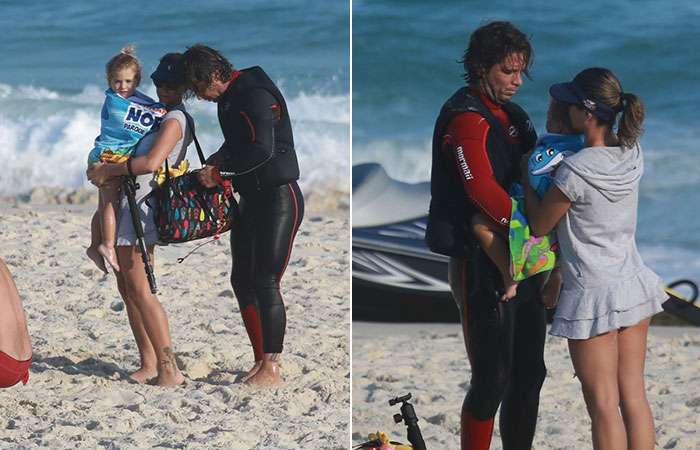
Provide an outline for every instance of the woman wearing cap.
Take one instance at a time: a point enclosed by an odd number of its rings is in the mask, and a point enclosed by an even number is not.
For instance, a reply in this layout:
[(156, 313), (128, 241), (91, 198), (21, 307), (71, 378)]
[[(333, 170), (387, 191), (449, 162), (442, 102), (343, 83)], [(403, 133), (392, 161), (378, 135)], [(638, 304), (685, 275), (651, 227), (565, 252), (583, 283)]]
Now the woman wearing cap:
[[(145, 198), (156, 185), (157, 174), (167, 159), (170, 168), (178, 167), (185, 157), (187, 147), (193, 139), (190, 126), (193, 122), (182, 103), (185, 90), (173, 84), (175, 67), (182, 54), (169, 52), (161, 59), (158, 67), (151, 77), (156, 87), (159, 101), (165, 105), (168, 112), (164, 117), (159, 128), (148, 133), (139, 143), (130, 162), (106, 164), (95, 164), (87, 176), (93, 184), (100, 186), (110, 179), (129, 175), (128, 164), (140, 187), (136, 192), (136, 200), (141, 212), (141, 219), (149, 256), (153, 262), (153, 250), (158, 238), (152, 211), (145, 203)], [(127, 202), (122, 194), (118, 215), (117, 236), (117, 255), (121, 271), (116, 273), (119, 291), (126, 305), (130, 324), (140, 353), (141, 367), (129, 377), (135, 381), (142, 382), (155, 378), (156, 385), (170, 386), (182, 384), (184, 379), (177, 366), (170, 335), (166, 313), (156, 296), (151, 293), (141, 257)]]
[(643, 373), (646, 349), (646, 338), (651, 316), (662, 310), (661, 304), (666, 298), (658, 276), (645, 266), (637, 250), (634, 237), (636, 225), (639, 180), (643, 171), (642, 151), (637, 140), (642, 133), (644, 105), (636, 95), (623, 92), (621, 84), (611, 71), (601, 68), (589, 68), (581, 72), (570, 82), (555, 84), (550, 89), (551, 97), (569, 103), (569, 115), (574, 128), (584, 133), (584, 149), (563, 160), (552, 186), (541, 201), (527, 182), (526, 204), (532, 234), (541, 236), (556, 228), (561, 250), (563, 285), (550, 333), (567, 338), (574, 370), (581, 383), (584, 397), (592, 423), (593, 448), (598, 449), (653, 449), (655, 440), (653, 417), (646, 398)]

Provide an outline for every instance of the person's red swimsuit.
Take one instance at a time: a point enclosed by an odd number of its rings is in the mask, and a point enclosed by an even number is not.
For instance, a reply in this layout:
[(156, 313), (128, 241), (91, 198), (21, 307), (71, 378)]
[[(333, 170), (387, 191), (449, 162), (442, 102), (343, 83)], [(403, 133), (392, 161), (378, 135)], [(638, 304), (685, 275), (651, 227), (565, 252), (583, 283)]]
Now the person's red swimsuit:
[(29, 368), (32, 362), (32, 358), (26, 361), (19, 361), (4, 352), (0, 351), (0, 388), (10, 387), (22, 381), (26, 386), (29, 376)]

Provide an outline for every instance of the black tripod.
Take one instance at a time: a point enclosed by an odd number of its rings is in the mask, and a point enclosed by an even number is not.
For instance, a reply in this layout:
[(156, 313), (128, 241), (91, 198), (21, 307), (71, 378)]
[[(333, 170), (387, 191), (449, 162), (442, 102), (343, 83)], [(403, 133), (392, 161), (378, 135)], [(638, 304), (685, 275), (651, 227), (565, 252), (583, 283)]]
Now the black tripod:
[(419, 428), (417, 424), (418, 420), (413, 407), (408, 401), (411, 397), (411, 393), (406, 395), (389, 400), (390, 407), (402, 402), (401, 414), (395, 414), (394, 417), (395, 423), (399, 423), (403, 420), (407, 427), (407, 438), (412, 445), (414, 450), (427, 450)]
[(127, 199), (135, 232), (137, 237), (142, 258), (151, 292), (155, 295), (157, 291), (155, 278), (146, 246), (144, 233), (139, 209), (135, 197), (135, 192), (139, 187), (132, 177), (127, 177), (123, 185), (124, 192)]

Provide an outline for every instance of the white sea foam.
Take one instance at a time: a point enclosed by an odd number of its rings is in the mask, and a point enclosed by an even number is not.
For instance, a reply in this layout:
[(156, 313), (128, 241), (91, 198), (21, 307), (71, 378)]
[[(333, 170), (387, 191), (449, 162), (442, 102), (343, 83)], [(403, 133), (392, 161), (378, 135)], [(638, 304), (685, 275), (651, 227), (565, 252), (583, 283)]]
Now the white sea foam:
[[(104, 95), (104, 88), (96, 85), (85, 85), (80, 92), (63, 93), (37, 86), (26, 85), (16, 86), (0, 84), (0, 158), (3, 168), (0, 174), (0, 196), (25, 195), (40, 186), (55, 186), (65, 189), (94, 189), (85, 178), (86, 159), (100, 128), (99, 114)], [(320, 94), (303, 92), (287, 100), (295, 136), (295, 142), (302, 174), (300, 184), (306, 194), (311, 194), (317, 199), (330, 196), (322, 202), (329, 207), (347, 207), (349, 200), (350, 129), (349, 96), (325, 96)], [(214, 103), (190, 100), (186, 105), (196, 122), (198, 138), (206, 155), (213, 153), (223, 143)], [(188, 156), (192, 162), (198, 161), (194, 144), (189, 149)], [(155, 97), (155, 89), (150, 85), (142, 90), (148, 95)]]
[(384, 167), (390, 177), (406, 182), (412, 183), (430, 180), (431, 160), (431, 150), (430, 137), (419, 141), (408, 143), (385, 139), (372, 141), (368, 143), (353, 144), (353, 165), (370, 162), (378, 162)]

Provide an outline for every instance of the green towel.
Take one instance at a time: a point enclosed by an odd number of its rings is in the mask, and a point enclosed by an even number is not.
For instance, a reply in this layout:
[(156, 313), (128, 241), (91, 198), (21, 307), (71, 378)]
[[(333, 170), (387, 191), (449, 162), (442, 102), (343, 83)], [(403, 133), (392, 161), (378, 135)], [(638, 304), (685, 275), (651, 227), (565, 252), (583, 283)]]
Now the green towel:
[(553, 231), (542, 237), (531, 236), (525, 212), (525, 201), (521, 198), (512, 198), (512, 205), (509, 235), (509, 245), (511, 256), (511, 264), (510, 271), (514, 280), (518, 281), (532, 276), (541, 272), (551, 270), (555, 265), (557, 242), (556, 235)]

